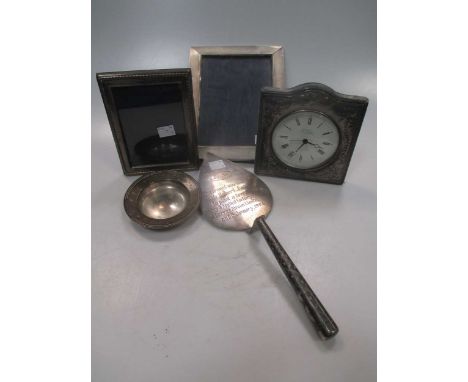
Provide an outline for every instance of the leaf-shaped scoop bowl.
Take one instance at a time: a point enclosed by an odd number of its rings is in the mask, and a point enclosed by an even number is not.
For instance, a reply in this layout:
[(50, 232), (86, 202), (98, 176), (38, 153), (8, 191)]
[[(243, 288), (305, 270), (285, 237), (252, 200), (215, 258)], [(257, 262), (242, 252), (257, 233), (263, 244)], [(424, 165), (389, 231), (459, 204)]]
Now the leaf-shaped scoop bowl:
[(254, 228), (259, 228), (283, 271), (304, 307), (308, 316), (315, 325), (319, 333), (326, 339), (335, 336), (338, 332), (338, 327), (319, 300), (286, 252), (267, 224), (265, 219), (271, 210), (273, 201), (271, 193), (266, 184), (256, 176), (230, 161), (208, 153), (200, 170), (199, 182), (201, 190), (201, 208), (204, 215), (214, 226), (229, 230), (250, 230)]

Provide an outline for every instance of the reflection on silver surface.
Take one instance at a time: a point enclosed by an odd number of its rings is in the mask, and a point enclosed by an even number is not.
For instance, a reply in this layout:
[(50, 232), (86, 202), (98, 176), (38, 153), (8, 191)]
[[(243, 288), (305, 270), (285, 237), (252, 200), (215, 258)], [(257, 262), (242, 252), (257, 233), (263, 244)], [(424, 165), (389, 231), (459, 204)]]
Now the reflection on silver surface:
[(140, 211), (147, 217), (155, 219), (166, 219), (175, 216), (184, 210), (187, 206), (188, 192), (179, 182), (167, 181), (165, 182), (153, 183), (150, 187), (146, 188), (141, 194), (138, 202)]
[(200, 170), (199, 180), (201, 189), (201, 208), (204, 215), (211, 223), (221, 228), (235, 230), (246, 230), (252, 228), (256, 218), (263, 215), (266, 217), (272, 208), (272, 195), (265, 183), (253, 174), (228, 160), (223, 159), (208, 153)]

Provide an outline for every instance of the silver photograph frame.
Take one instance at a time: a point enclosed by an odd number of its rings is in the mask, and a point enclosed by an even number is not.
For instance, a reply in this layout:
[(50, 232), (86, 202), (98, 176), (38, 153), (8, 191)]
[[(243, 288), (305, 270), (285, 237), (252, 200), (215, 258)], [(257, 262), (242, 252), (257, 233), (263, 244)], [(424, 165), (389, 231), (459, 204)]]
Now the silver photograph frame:
[[(271, 87), (278, 88), (285, 88), (285, 82), (284, 50), (282, 46), (197, 46), (190, 48), (189, 63), (192, 71), (193, 95), (195, 111), (196, 127), (199, 128), (200, 104), (201, 90), (201, 69), (203, 57), (208, 56), (271, 56), (272, 70), (272, 82)], [(206, 153), (210, 152), (221, 157), (235, 161), (240, 161), (253, 162), (255, 158), (255, 145), (249, 146), (207, 146), (199, 145), (198, 149), (200, 158), (205, 158)]]

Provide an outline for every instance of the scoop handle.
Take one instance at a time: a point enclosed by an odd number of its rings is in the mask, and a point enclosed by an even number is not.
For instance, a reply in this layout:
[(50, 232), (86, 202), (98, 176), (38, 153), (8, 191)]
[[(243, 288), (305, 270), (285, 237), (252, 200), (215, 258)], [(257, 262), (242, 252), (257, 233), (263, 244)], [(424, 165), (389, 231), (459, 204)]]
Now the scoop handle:
[(320, 334), (326, 339), (330, 338), (336, 335), (339, 330), (334, 321), (299, 271), (269, 227), (266, 222), (264, 216), (262, 216), (256, 219), (255, 223), (262, 233), (272, 252), (296, 293), (299, 299), (302, 303), (309, 318), (315, 325)]

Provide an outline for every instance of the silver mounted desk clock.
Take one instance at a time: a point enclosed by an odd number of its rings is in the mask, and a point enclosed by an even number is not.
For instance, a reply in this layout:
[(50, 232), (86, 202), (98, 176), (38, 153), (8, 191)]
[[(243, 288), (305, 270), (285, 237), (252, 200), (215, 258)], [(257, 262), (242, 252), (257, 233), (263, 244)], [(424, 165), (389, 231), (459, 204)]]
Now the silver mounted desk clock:
[(316, 83), (306, 83), (289, 89), (263, 88), (261, 94), (258, 134), (255, 163), (255, 173), (265, 175), (299, 179), (326, 183), (343, 184), (368, 104), (368, 99), (364, 97), (343, 95), (322, 84)]

